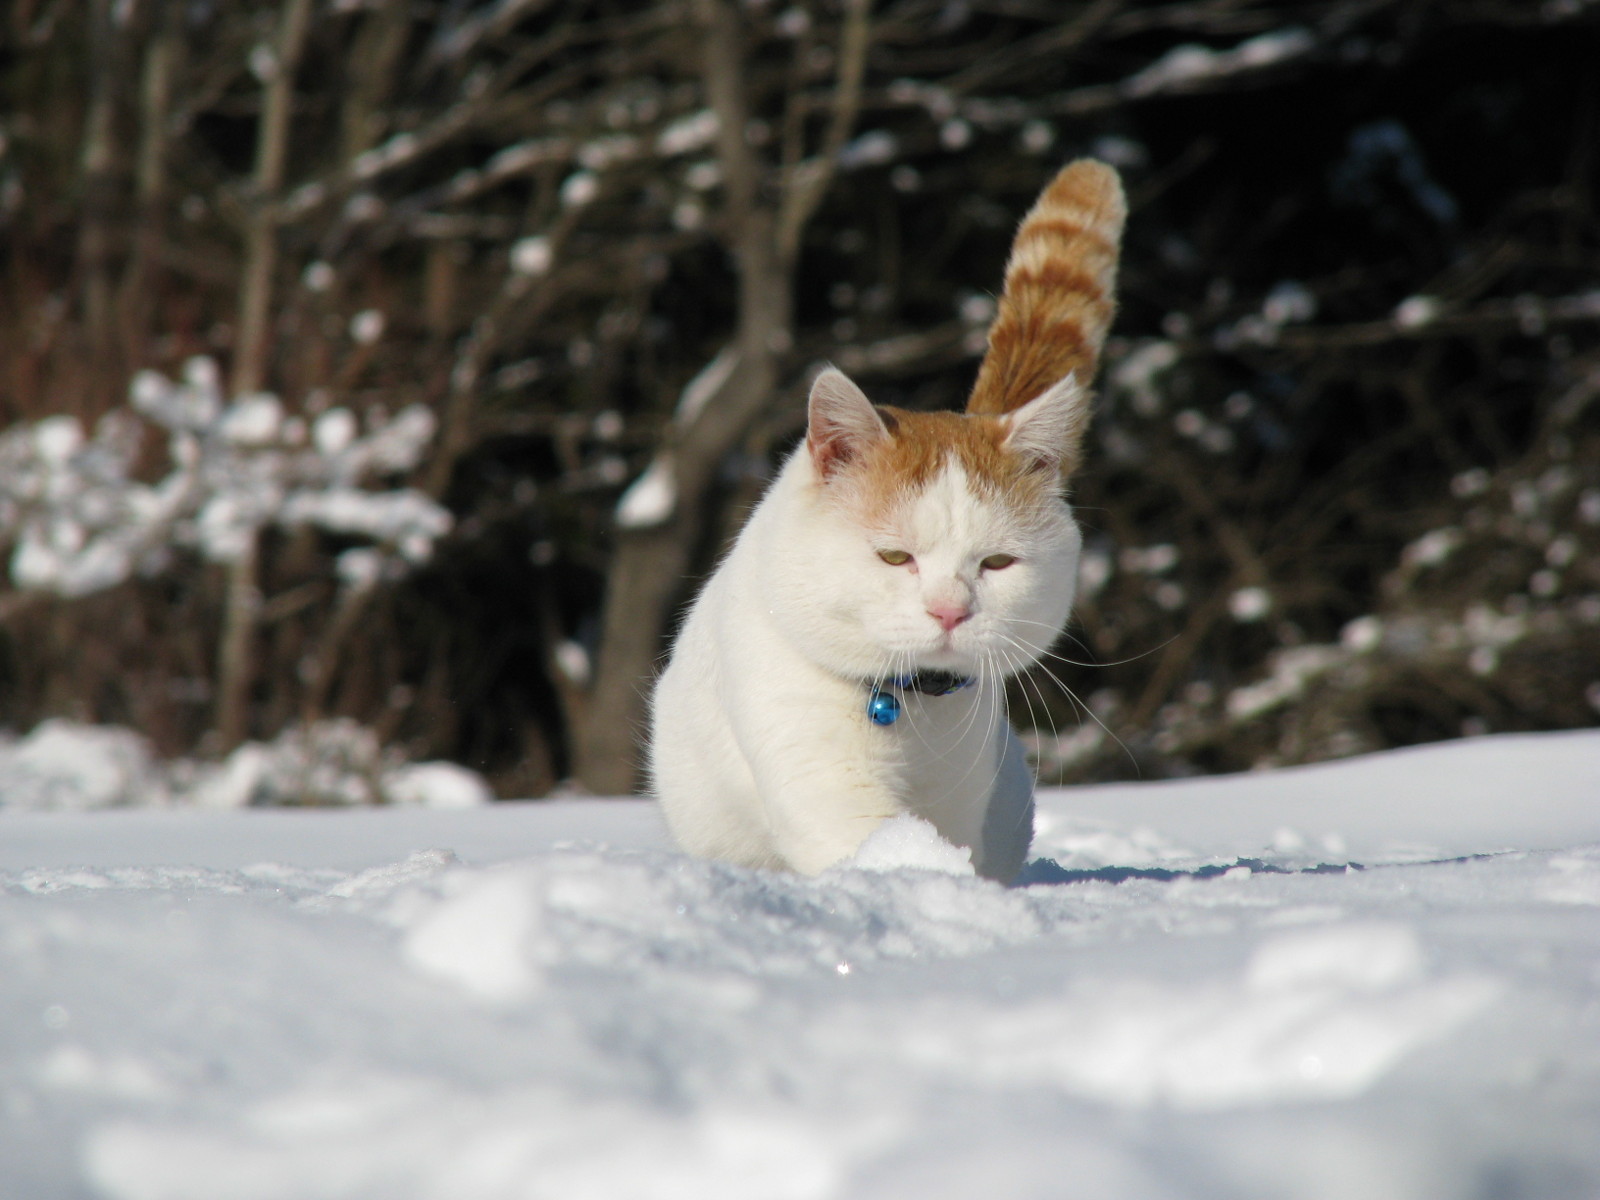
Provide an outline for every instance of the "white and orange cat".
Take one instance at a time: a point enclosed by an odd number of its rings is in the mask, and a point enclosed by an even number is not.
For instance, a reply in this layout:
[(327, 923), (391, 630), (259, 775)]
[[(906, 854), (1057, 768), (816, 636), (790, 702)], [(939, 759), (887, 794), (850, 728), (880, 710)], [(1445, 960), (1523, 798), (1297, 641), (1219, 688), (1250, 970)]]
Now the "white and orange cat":
[(1062, 487), (1078, 460), (1089, 411), (1089, 388), (1114, 307), (1114, 279), (1126, 205), (1115, 171), (1083, 159), (1061, 170), (1024, 219), (1015, 238), (984, 362), (965, 414), (876, 408), (845, 374), (825, 369), (811, 388), (806, 441), (790, 457), (688, 614), (653, 698), (651, 758), (654, 786), (672, 833), (689, 853), (752, 866), (816, 873), (851, 856), (880, 822), (902, 813), (924, 818), (949, 842), (970, 849), (977, 872), (1006, 883), (1019, 873), (1033, 832), (1033, 779), (1004, 713), (1004, 682), (1045, 654), (1070, 615), (1081, 537)]

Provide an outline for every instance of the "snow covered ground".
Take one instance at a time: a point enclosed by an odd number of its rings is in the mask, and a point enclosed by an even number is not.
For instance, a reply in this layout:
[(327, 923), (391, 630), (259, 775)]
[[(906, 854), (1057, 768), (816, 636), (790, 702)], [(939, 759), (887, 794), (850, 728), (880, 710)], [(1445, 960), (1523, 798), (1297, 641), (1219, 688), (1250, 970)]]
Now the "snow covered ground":
[(1026, 885), (1006, 890), (972, 877), (959, 856), (909, 820), (880, 830), (855, 864), (810, 881), (693, 862), (671, 851), (652, 808), (636, 802), (578, 802), (441, 810), (0, 812), (0, 1196), (132, 1200), (510, 1200), (806, 1200), (810, 1198), (1351, 1198), (1389, 1200), (1600, 1197), (1600, 732), (1489, 738), (1265, 775), (1046, 793)]

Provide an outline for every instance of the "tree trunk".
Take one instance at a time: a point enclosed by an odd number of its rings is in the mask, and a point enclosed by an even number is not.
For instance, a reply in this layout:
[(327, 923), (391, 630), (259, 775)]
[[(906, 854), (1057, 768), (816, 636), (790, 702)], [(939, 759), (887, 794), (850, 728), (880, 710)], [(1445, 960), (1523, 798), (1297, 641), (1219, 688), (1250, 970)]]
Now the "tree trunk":
[(95, 0), (89, 5), (91, 82), (85, 117), (81, 162), (84, 213), (79, 227), (78, 254), (82, 276), (83, 315), (100, 403), (110, 402), (112, 390), (105, 382), (119, 374), (112, 361), (114, 343), (114, 291), (112, 279), (113, 225), (119, 215), (118, 151), (116, 122), (119, 79), (117, 69), (122, 59), (113, 27), (110, 0)]
[(278, 207), (288, 158), (295, 75), (305, 44), (312, 12), (311, 0), (287, 0), (278, 32), (273, 69), (263, 88), (263, 112), (258, 128), (251, 211), (246, 231), (244, 259), (241, 272), (239, 323), (230, 389), (236, 396), (260, 390), (265, 381), (273, 282), (278, 260)]
[(650, 528), (619, 528), (608, 583), (593, 687), (587, 703), (574, 716), (574, 777), (591, 792), (621, 795), (641, 783), (641, 750), (647, 740), (648, 694), (672, 616), (671, 606), (683, 587), (719, 466), (770, 403), (794, 340), (793, 288), (802, 232), (833, 176), (835, 157), (856, 118), (868, 39), (868, 0), (849, 0), (841, 41), (837, 82), (829, 122), (816, 156), (774, 171), (760, 161), (748, 142), (749, 108), (740, 11), (731, 0), (700, 0), (696, 7), (705, 29), (703, 71), (707, 100), (718, 117), (718, 157), (723, 173), (729, 247), (737, 266), (739, 315), (731, 368), (701, 396), (691, 383), (656, 458), (656, 469), (671, 471), (674, 501), (669, 518)]
[(705, 520), (709, 494), (722, 462), (769, 403), (778, 381), (780, 358), (792, 342), (792, 275), (778, 260), (771, 220), (755, 220), (740, 258), (740, 327), (735, 366), (689, 418), (669, 431), (663, 453), (673, 465), (675, 500), (670, 520), (648, 528), (618, 528), (603, 612), (599, 652), (590, 697), (574, 723), (574, 777), (587, 789), (598, 794), (625, 794), (639, 785), (646, 736), (649, 693), (678, 597), (691, 567), (692, 552)]
[(689, 567), (690, 549), (699, 514), (685, 515), (682, 510), (671, 522), (653, 528), (618, 531), (602, 617), (602, 639), (592, 688), (573, 728), (574, 775), (590, 792), (616, 796), (632, 792), (640, 783), (641, 748), (647, 741), (648, 698), (657, 659), (662, 650), (662, 633)]
[(219, 756), (228, 753), (244, 741), (250, 730), (251, 693), (256, 679), (256, 640), (261, 601), (259, 582), (259, 537), (253, 533), (245, 550), (227, 566), (223, 633), (219, 649), (215, 749)]
[(172, 106), (174, 78), (182, 45), (175, 11), (177, 0), (156, 0), (152, 29), (145, 51), (141, 74), (139, 142), (136, 157), (136, 230), (130, 259), (122, 281), (119, 303), (125, 362), (136, 364), (143, 360), (145, 344), (155, 323), (154, 297), (163, 253), (168, 186), (169, 123)]

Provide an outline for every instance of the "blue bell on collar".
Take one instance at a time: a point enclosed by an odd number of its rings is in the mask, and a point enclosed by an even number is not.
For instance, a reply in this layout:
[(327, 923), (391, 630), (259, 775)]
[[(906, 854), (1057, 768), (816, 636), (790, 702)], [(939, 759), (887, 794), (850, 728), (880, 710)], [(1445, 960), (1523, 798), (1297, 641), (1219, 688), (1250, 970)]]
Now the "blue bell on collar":
[(902, 707), (900, 700), (892, 693), (874, 687), (867, 706), (867, 715), (874, 724), (881, 726), (893, 725), (899, 718)]

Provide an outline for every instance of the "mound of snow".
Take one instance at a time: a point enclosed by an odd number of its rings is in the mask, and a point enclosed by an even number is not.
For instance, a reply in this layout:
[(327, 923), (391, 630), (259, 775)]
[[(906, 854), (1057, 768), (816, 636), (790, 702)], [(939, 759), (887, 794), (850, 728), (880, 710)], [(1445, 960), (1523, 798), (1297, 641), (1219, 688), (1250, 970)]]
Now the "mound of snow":
[(447, 809), (470, 808), (490, 803), (495, 799), (483, 777), (465, 767), (445, 760), (405, 764), (386, 770), (382, 777), (383, 793), (390, 804)]
[(969, 876), (974, 874), (970, 850), (954, 846), (942, 838), (931, 823), (906, 813), (886, 821), (868, 836), (849, 863), (854, 868), (878, 872), (906, 869), (924, 870)]

